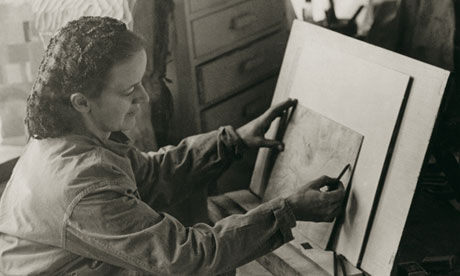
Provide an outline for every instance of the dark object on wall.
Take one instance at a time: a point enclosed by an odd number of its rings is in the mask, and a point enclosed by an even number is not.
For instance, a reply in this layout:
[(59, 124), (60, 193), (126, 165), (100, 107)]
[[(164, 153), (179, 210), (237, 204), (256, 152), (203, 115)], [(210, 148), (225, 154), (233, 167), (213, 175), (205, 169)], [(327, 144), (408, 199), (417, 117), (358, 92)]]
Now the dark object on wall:
[(424, 276), (428, 275), (426, 271), (416, 262), (408, 262), (404, 263), (400, 263), (398, 266), (398, 276)]
[(456, 260), (455, 255), (448, 255), (446, 256), (433, 256), (425, 257), (422, 262), (423, 267), (428, 271), (434, 271), (432, 272), (441, 271), (450, 271), (454, 269)]
[(330, 8), (326, 12), (326, 19), (319, 24), (330, 29), (336, 31), (345, 35), (353, 37), (357, 35), (357, 31), (358, 29), (356, 21), (357, 16), (359, 15), (364, 6), (362, 5), (358, 8), (354, 14), (351, 19), (338, 19), (336, 16), (334, 2), (333, 0), (330, 0)]

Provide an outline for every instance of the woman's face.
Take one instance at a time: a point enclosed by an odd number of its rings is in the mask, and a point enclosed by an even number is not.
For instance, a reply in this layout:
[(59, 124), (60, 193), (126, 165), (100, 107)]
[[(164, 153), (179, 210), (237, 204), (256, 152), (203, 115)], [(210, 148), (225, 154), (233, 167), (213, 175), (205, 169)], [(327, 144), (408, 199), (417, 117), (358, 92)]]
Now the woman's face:
[(90, 99), (90, 108), (89, 117), (92, 130), (98, 132), (97, 135), (103, 135), (108, 136), (110, 132), (131, 130), (134, 126), (136, 121), (135, 116), (140, 110), (140, 104), (148, 101), (149, 98), (141, 83), (146, 67), (147, 60), (145, 50), (140, 50), (134, 55), (125, 60), (115, 64), (109, 72), (106, 84), (100, 96), (94, 99)]

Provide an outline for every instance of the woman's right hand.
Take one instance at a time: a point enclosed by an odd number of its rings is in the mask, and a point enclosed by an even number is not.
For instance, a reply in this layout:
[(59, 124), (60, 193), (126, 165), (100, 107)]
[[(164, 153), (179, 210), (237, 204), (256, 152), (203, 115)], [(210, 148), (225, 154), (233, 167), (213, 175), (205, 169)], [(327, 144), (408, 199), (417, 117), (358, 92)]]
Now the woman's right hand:
[[(287, 201), (293, 210), (296, 220), (302, 221), (325, 222), (331, 222), (341, 211), (342, 204), (345, 194), (345, 190), (343, 184), (338, 179), (325, 176), (319, 178), (310, 182), (303, 186), (286, 198)], [(338, 187), (333, 190), (323, 191), (320, 190), (323, 186)]]

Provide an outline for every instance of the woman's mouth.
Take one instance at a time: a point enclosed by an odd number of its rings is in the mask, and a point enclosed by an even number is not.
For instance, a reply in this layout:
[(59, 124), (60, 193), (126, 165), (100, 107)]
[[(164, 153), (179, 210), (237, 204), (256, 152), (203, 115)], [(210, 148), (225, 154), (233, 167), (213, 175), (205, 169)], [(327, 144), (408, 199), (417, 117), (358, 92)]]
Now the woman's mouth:
[(127, 116), (134, 116), (140, 111), (138, 110), (134, 110), (129, 112), (128, 111)]

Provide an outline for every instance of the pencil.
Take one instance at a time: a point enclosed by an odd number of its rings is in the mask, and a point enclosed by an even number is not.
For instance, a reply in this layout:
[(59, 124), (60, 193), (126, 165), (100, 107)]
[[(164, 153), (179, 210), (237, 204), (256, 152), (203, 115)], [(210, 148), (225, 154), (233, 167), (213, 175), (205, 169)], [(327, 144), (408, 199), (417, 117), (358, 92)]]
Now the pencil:
[(348, 169), (351, 167), (350, 164), (347, 164), (344, 168), (340, 173), (338, 177), (337, 176), (337, 180), (341, 181), (340, 180)]

